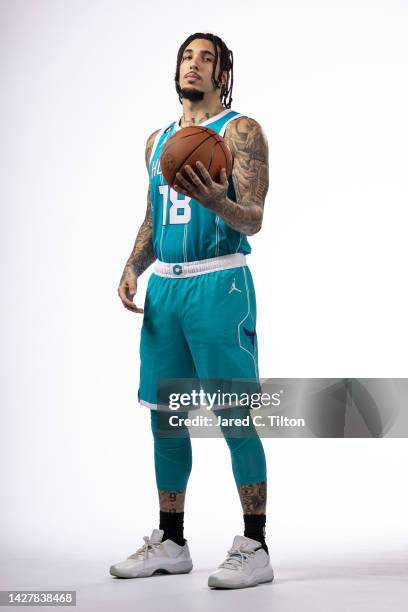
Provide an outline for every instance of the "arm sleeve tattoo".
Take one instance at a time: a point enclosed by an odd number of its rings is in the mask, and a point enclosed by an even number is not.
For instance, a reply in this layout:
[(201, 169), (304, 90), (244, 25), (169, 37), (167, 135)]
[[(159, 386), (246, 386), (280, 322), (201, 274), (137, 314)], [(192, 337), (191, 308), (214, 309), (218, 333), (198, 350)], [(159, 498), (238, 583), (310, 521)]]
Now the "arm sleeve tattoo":
[[(156, 259), (153, 249), (152, 236), (152, 216), (150, 196), (150, 186), (147, 195), (147, 203), (146, 214), (143, 222), (139, 229), (132, 251), (124, 268), (131, 267), (138, 278)], [(149, 173), (149, 161), (155, 138), (158, 132), (157, 130), (149, 136), (146, 145), (145, 156), (146, 166)]]
[(217, 212), (231, 228), (249, 235), (254, 234), (260, 230), (262, 223), (264, 205), (269, 185), (268, 146), (266, 137), (259, 123), (249, 117), (241, 117), (227, 124), (225, 138), (233, 156), (233, 163), (232, 178), (235, 190), (237, 203), (225, 196), (218, 208)]

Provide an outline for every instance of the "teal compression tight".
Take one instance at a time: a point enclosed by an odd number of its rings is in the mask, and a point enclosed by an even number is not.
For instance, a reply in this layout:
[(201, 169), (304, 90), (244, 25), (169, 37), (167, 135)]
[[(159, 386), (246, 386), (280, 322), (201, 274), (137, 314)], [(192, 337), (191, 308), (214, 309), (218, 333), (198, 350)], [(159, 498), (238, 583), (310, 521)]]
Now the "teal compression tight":
[[(151, 425), (154, 441), (154, 451), (155, 471), (157, 486), (158, 490), (181, 491), (186, 489), (192, 466), (192, 446), (188, 428), (184, 424), (173, 426), (166, 423), (165, 415), (161, 418), (160, 413), (156, 410), (151, 410)], [(174, 416), (180, 419), (188, 417), (188, 413), (178, 413)], [(167, 432), (171, 434), (174, 429), (177, 433), (177, 437), (171, 437)]]
[[(181, 421), (180, 425), (175, 426), (167, 423), (165, 418), (159, 416), (158, 410), (151, 410), (151, 425), (154, 441), (154, 454), (156, 481), (158, 490), (185, 490), (192, 468), (192, 446), (188, 427)], [(220, 425), (221, 429), (230, 451), (232, 469), (235, 481), (238, 486), (266, 481), (267, 476), (266, 461), (263, 446), (250, 417), (248, 427), (225, 423)], [(230, 408), (219, 410), (214, 410), (214, 414), (224, 419), (235, 418), (242, 418), (251, 413), (248, 408)], [(179, 413), (175, 415), (179, 420), (187, 417), (189, 413)], [(177, 431), (177, 437), (174, 437), (174, 431)]]

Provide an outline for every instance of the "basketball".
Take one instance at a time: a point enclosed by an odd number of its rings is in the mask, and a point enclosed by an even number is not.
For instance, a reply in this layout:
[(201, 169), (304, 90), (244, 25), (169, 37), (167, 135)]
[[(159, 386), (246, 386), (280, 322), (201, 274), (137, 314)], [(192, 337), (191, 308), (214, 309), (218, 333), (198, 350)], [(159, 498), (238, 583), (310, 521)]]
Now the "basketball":
[(167, 140), (163, 148), (160, 158), (161, 168), (163, 176), (170, 186), (172, 186), (177, 183), (176, 174), (181, 171), (185, 165), (190, 165), (195, 172), (200, 176), (200, 170), (195, 167), (196, 161), (201, 161), (215, 182), (220, 182), (220, 170), (225, 167), (227, 176), (231, 175), (232, 169), (232, 156), (229, 148), (224, 139), (216, 132), (208, 127), (196, 126), (182, 128)]

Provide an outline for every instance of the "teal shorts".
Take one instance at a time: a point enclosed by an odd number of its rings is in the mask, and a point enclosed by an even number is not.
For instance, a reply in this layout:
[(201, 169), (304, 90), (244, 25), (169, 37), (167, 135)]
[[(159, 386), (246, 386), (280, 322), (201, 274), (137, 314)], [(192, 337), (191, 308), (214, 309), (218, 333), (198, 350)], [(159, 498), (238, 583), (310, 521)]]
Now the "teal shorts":
[(158, 381), (164, 379), (221, 379), (225, 381), (237, 379), (250, 381), (251, 386), (258, 381), (258, 349), (256, 329), (256, 299), (252, 276), (247, 264), (236, 267), (212, 271), (192, 276), (180, 277), (161, 276), (153, 272), (149, 278), (144, 307), (144, 314), (140, 342), (140, 383), (138, 393), (139, 402), (153, 410), (165, 404), (158, 395)]

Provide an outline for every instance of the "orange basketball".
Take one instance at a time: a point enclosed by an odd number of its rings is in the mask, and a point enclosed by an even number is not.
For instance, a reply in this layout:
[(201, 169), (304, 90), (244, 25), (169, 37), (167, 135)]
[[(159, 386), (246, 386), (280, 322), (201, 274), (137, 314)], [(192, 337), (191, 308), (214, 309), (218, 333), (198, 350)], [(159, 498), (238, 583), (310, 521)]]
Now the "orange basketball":
[(176, 132), (164, 145), (160, 158), (162, 173), (166, 181), (172, 186), (177, 182), (176, 178), (176, 173), (182, 170), (185, 165), (189, 165), (200, 175), (199, 171), (195, 166), (196, 161), (201, 161), (215, 182), (220, 182), (220, 169), (225, 168), (228, 177), (232, 171), (232, 156), (229, 148), (224, 139), (216, 132), (208, 127), (196, 126), (183, 128)]

